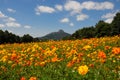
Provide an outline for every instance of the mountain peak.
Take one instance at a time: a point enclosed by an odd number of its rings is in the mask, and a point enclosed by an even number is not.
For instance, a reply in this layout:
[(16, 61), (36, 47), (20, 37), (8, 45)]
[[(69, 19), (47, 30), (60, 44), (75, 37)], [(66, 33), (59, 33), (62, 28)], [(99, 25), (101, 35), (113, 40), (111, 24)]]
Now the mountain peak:
[(59, 30), (57, 31), (59, 32), (52, 32), (42, 37), (39, 38), (43, 40), (45, 39), (49, 40), (50, 39), (57, 40), (61, 40), (63, 37), (70, 36), (70, 34), (65, 32), (63, 32), (65, 31), (61, 29)]
[(61, 29), (57, 32), (62, 32), (63, 33), (65, 31)]

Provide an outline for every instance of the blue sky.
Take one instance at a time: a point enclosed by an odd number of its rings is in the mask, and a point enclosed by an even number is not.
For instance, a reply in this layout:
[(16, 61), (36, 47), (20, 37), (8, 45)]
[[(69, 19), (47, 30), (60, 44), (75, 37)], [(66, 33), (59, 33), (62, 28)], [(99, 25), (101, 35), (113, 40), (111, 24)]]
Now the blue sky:
[(58, 31), (59, 29), (63, 29), (66, 33), (67, 32), (71, 34), (75, 32), (77, 30), (84, 27), (94, 26), (99, 20), (103, 20), (108, 23), (111, 23), (116, 13), (120, 11), (120, 0), (0, 0), (0, 29), (5, 30), (7, 30), (13, 33), (21, 36), (24, 34), (29, 34), (34, 37), (40, 37), (45, 35), (51, 32)]

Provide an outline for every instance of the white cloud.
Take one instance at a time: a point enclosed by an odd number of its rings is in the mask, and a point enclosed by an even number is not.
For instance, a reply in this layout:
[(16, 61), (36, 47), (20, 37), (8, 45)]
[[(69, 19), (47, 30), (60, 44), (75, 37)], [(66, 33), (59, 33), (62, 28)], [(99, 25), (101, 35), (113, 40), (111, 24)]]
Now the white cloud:
[(32, 27), (28, 25), (25, 25), (24, 28), (29, 29)]
[(87, 1), (82, 3), (82, 7), (83, 9), (92, 10), (99, 10), (112, 9), (114, 8), (114, 4), (110, 2), (105, 1), (107, 2), (100, 2), (102, 3), (90, 1)]
[(71, 26), (74, 26), (74, 24), (72, 23), (68, 24)]
[(0, 11), (0, 18), (4, 18), (7, 17), (7, 16)]
[(6, 23), (6, 26), (9, 27), (21, 27), (21, 24), (20, 24), (16, 22), (10, 22)]
[(104, 15), (101, 16), (101, 18), (105, 19), (106, 24), (107, 23), (111, 23), (112, 22), (114, 17), (118, 11), (110, 13), (108, 13)]
[(0, 18), (3, 18), (1, 19), (3, 23), (4, 24), (0, 24), (0, 27), (21, 27), (21, 24), (16, 22), (16, 19), (12, 17), (11, 17), (4, 15), (0, 10)]
[(101, 8), (106, 9), (113, 9), (114, 8), (114, 4), (110, 2), (102, 2), (104, 3), (100, 3), (100, 5), (101, 7), (97, 9), (103, 9)]
[(68, 10), (76, 10), (80, 7), (80, 3), (76, 1), (68, 1), (64, 6), (65, 9)]
[(72, 14), (80, 13), (82, 9), (82, 8), (79, 2), (75, 1), (73, 1), (69, 0), (69, 2), (68, 0), (64, 6), (65, 10), (70, 11), (71, 11), (71, 15)]
[(90, 1), (86, 1), (82, 3), (81, 3), (77, 1), (72, 0), (68, 0), (65, 4), (64, 7), (66, 11), (71, 11), (71, 15), (72, 14), (82, 13), (80, 12), (84, 9), (91, 10), (99, 10), (112, 9), (114, 8), (114, 4), (111, 2), (105, 1), (107, 2), (98, 2)]
[(108, 13), (104, 15), (103, 14), (102, 18), (113, 18), (114, 17), (116, 13)]
[(15, 13), (16, 11), (16, 10), (9, 8), (7, 10), (8, 12)]
[(47, 6), (37, 6), (35, 9), (37, 15), (40, 15), (40, 13), (51, 13), (55, 12), (55, 9)]
[(2, 18), (2, 21), (8, 22), (12, 22), (17, 20), (16, 19), (12, 17), (9, 17), (4, 14), (0, 11), (0, 18)]
[(88, 10), (93, 9), (94, 9), (95, 5), (96, 6), (95, 2), (91, 1), (87, 1), (82, 3), (82, 8), (84, 8)]
[(68, 23), (69, 21), (69, 19), (68, 18), (64, 18), (59, 21), (62, 23)]
[(64, 10), (63, 9), (62, 5), (55, 5), (55, 8), (60, 11)]
[(113, 18), (109, 18), (104, 21), (107, 23), (111, 23), (113, 20)]
[(89, 16), (85, 14), (81, 14), (76, 16), (77, 21), (82, 21), (88, 18), (89, 18)]
[(6, 26), (4, 24), (0, 24), (0, 28), (2, 28)]
[(8, 17), (8, 18), (3, 21), (9, 22), (13, 22), (17, 20), (16, 19), (12, 17)]

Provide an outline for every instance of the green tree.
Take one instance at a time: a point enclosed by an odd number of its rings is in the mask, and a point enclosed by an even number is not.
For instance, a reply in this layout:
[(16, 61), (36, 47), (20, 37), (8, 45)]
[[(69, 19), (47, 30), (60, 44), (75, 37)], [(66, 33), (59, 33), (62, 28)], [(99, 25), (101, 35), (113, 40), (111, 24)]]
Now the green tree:
[(22, 42), (33, 42), (33, 37), (28, 34), (25, 34), (22, 38)]
[(116, 35), (120, 34), (120, 12), (118, 12), (114, 18), (111, 24), (112, 25), (111, 29), (112, 27), (112, 35)]
[(7, 30), (4, 32), (4, 42), (6, 43), (10, 42), (10, 38), (9, 33)]
[(95, 33), (97, 37), (110, 36), (111, 34), (111, 29), (110, 24), (106, 23), (105, 22), (101, 20), (101, 21), (98, 22), (95, 27)]
[(77, 38), (75, 39), (87, 38), (91, 38), (95, 36), (95, 29), (92, 25), (91, 27), (86, 27), (78, 30), (74, 33), (73, 33), (72, 37)]
[(80, 29), (78, 30), (74, 33), (72, 35), (72, 39), (79, 39), (81, 37), (79, 31), (80, 33)]
[(27, 34), (22, 37), (20, 37), (14, 34), (7, 31), (8, 30), (4, 31), (0, 30), (0, 44), (7, 43), (15, 43), (28, 42), (33, 42), (34, 41), (35, 42), (40, 40), (38, 38), (34, 38), (28, 34)]
[(0, 44), (4, 43), (5, 35), (4, 37), (4, 33), (1, 29), (0, 32)]

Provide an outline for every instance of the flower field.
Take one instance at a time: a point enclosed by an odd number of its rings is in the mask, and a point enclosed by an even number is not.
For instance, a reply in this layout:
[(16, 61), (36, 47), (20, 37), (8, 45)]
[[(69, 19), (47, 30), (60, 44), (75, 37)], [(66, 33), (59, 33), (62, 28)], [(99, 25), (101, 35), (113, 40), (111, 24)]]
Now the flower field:
[(6, 44), (0, 45), (0, 80), (120, 80), (120, 38), (119, 36), (115, 36), (113, 37), (94, 38), (88, 39), (76, 40), (56, 41), (40, 42), (32, 43), (28, 43), (16, 44), (18, 43), (12, 44)]

